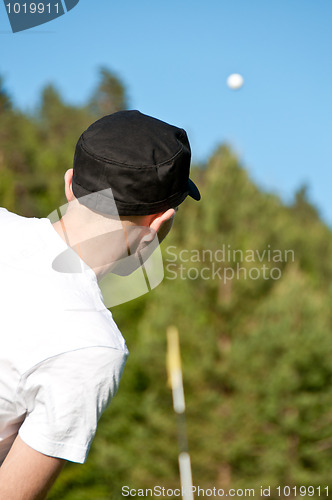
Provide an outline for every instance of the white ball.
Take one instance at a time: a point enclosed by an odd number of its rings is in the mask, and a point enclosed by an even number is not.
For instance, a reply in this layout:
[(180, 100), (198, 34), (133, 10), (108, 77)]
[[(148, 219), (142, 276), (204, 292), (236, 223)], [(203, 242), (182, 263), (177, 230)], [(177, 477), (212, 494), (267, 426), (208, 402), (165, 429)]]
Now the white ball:
[(230, 75), (229, 75), (227, 79), (227, 84), (229, 88), (235, 90), (239, 89), (243, 86), (244, 80), (242, 76), (242, 75), (235, 73)]

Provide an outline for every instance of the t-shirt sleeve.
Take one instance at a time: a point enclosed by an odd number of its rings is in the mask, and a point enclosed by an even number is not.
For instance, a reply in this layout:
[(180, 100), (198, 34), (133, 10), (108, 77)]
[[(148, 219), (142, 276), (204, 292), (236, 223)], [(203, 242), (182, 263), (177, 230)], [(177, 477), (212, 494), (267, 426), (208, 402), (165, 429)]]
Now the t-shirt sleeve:
[(18, 394), (28, 413), (19, 431), (20, 438), (32, 448), (46, 455), (64, 459), (75, 462), (84, 463), (96, 431), (97, 423), (102, 413), (116, 393), (127, 357), (128, 352), (106, 347), (90, 347), (69, 352), (50, 358), (38, 365), (22, 379)]

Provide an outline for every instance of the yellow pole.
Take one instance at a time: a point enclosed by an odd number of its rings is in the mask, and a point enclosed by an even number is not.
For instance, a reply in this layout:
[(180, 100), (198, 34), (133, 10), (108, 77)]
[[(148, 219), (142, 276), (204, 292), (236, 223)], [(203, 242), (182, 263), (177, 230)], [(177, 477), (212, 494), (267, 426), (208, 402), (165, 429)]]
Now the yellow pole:
[(192, 500), (194, 499), (190, 456), (188, 452), (187, 438), (185, 420), (185, 403), (183, 381), (181, 361), (179, 337), (178, 329), (171, 325), (167, 330), (167, 349), (166, 362), (168, 377), (168, 385), (172, 388), (173, 403), (173, 407), (178, 416), (178, 436), (180, 453), (178, 457), (182, 496), (183, 500)]

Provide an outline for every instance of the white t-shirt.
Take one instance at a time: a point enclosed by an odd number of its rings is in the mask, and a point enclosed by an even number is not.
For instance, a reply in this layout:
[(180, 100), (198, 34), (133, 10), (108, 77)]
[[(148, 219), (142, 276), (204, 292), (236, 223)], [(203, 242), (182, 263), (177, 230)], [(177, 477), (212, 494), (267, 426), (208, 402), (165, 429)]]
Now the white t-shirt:
[(18, 433), (26, 444), (43, 454), (81, 463), (85, 462), (96, 428), (98, 419), (116, 392), (128, 354), (125, 342), (110, 313), (104, 304), (95, 273), (76, 255), (84, 269), (83, 273), (60, 273), (52, 269), (53, 259), (68, 247), (54, 229), (49, 219), (25, 218), (0, 208), (0, 436), (0, 466)]

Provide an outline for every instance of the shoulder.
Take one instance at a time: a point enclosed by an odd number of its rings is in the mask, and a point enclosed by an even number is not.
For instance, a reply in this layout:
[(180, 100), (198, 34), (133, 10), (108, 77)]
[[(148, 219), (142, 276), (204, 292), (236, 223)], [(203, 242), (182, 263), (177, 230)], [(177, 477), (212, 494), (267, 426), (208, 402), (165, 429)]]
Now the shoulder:
[(9, 211), (2, 207), (0, 210), (0, 231), (1, 237), (0, 256), (5, 256), (10, 260), (22, 255), (26, 247), (31, 247), (31, 240), (33, 241), (36, 226), (40, 219), (36, 218), (30, 218), (21, 216)]
[(12, 226), (13, 223), (23, 223), (28, 221), (35, 220), (35, 218), (28, 218), (9, 211), (5, 208), (4, 207), (0, 207), (0, 222), (1, 226), (5, 226), (8, 225)]
[(125, 340), (122, 334), (112, 316), (111, 312), (106, 309), (102, 310), (97, 310), (92, 308), (93, 304), (91, 302), (91, 309), (81, 310), (65, 310), (58, 313), (53, 330), (52, 343), (59, 346), (68, 346), (68, 350), (73, 350), (77, 348), (96, 347), (102, 347), (114, 349), (120, 351), (128, 352)]

